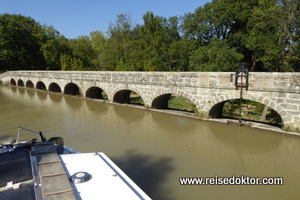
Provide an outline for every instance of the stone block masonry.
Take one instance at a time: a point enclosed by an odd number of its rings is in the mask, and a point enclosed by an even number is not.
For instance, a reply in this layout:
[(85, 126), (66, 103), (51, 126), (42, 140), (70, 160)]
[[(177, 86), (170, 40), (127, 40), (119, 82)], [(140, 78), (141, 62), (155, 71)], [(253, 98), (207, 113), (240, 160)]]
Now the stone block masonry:
[[(86, 98), (89, 88), (96, 87), (106, 92), (109, 101), (113, 101), (128, 95), (128, 91), (133, 91), (140, 95), (144, 101), (146, 107), (153, 107), (153, 103), (155, 99), (158, 103), (164, 101), (157, 101), (157, 98), (170, 94), (176, 94), (185, 97), (195, 104), (199, 112), (207, 116), (220, 116), (220, 107), (226, 101), (232, 99), (238, 99), (240, 94), (240, 90), (235, 90), (234, 81), (235, 72), (121, 72), (99, 71), (11, 71), (0, 74), (0, 80), (5, 84), (11, 84), (29, 86), (36, 88), (44, 86), (47, 91), (53, 88), (66, 94), (66, 90), (79, 90), (70, 92), (67, 94), (80, 94)], [(294, 129), (300, 129), (300, 73), (275, 73), (253, 72), (249, 74), (249, 87), (248, 91), (244, 90), (243, 95), (243, 99), (253, 100), (268, 106), (275, 110), (281, 117), (285, 126)], [(121, 96), (119, 91), (124, 91)], [(53, 87), (49, 87), (51, 83)]]

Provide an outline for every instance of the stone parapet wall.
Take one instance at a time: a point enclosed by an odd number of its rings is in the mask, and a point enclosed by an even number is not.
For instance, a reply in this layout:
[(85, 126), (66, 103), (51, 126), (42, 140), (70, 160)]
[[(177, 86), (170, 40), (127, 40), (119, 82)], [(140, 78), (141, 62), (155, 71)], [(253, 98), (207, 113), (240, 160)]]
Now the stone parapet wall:
[[(213, 108), (227, 100), (239, 98), (240, 91), (235, 89), (235, 72), (121, 72), (99, 71), (12, 71), (0, 74), (0, 78), (4, 84), (9, 84), (11, 79), (18, 80), (25, 82), (30, 80), (35, 86), (40, 81), (44, 83), (48, 90), (50, 83), (57, 83), (62, 90), (69, 83), (74, 83), (80, 88), (80, 92), (84, 97), (89, 88), (94, 87), (99, 87), (107, 93), (109, 101), (113, 101), (115, 94), (122, 90), (130, 90), (140, 94), (144, 101), (146, 107), (150, 107), (155, 98), (161, 95), (168, 94), (177, 94), (185, 97), (195, 104), (199, 112), (209, 114)], [(275, 110), (280, 115), (283, 120), (285, 125), (296, 129), (300, 129), (300, 73), (275, 73), (253, 72), (249, 74), (249, 86), (248, 91), (243, 90), (243, 98), (259, 102), (268, 106)]]

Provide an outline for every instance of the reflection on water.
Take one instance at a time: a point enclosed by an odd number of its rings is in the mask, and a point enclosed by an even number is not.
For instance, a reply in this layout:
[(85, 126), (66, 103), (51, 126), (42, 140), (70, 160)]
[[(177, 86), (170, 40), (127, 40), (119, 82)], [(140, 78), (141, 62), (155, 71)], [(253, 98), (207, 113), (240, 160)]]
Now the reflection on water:
[[(154, 199), (170, 200), (197, 199), (300, 199), (300, 192), (298, 188), (300, 181), (300, 142), (299, 138), (285, 136), (244, 127), (215, 123), (211, 123), (159, 113), (120, 106), (42, 91), (14, 87), (0, 86), (0, 138), (16, 135), (18, 126), (24, 126), (37, 131), (43, 131), (47, 137), (60, 136), (65, 139), (65, 144), (80, 151), (85, 152), (103, 151), (119, 165), (142, 189)], [(183, 186), (179, 184), (179, 177), (212, 177), (217, 176), (227, 176), (278, 177), (284, 177), (284, 185), (272, 186), (239, 186), (205, 185)]]

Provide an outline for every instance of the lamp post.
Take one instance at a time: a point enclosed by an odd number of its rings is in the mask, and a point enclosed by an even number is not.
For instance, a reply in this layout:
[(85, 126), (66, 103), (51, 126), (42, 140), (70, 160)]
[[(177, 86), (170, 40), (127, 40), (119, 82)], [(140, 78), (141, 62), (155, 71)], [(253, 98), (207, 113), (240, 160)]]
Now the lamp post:
[[(241, 118), (242, 113), (241, 113), (243, 96), (243, 88), (247, 88), (245, 89), (248, 90), (248, 82), (249, 74), (248, 69), (245, 69), (245, 64), (241, 63), (236, 71), (235, 76), (235, 86), (237, 91), (240, 87), (240, 94), (239, 111), (239, 125), (243, 125)], [(244, 85), (243, 78), (245, 78), (245, 83)], [(238, 82), (239, 77), (240, 79), (240, 83)]]

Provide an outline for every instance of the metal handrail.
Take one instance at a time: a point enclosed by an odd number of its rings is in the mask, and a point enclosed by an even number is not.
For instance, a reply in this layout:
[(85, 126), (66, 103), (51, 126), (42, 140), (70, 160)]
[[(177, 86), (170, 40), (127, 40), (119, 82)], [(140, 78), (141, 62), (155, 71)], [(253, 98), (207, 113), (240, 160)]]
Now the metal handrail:
[(42, 137), (41, 133), (42, 134), (41, 132), (37, 132), (24, 127), (19, 126), (18, 129), (18, 133), (16, 141), (17, 145), (19, 143), (20, 133), (20, 129), (22, 129), (33, 133), (38, 135)]

